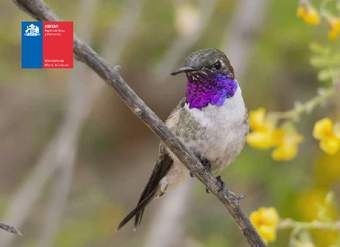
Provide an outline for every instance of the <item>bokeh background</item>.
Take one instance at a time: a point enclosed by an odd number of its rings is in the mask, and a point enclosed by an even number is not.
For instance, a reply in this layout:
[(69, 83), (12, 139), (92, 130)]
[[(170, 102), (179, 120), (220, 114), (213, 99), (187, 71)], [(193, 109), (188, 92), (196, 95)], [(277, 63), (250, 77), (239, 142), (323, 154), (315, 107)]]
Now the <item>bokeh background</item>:
[[(195, 180), (172, 194), (170, 203), (165, 197), (157, 200), (147, 209), (142, 226), (135, 232), (130, 224), (120, 232), (114, 232), (119, 220), (133, 207), (152, 169), (157, 155), (159, 139), (130, 112), (113, 91), (87, 68), (77, 63), (74, 70), (24, 70), (20, 68), (20, 22), (32, 19), (17, 8), (12, 1), (0, 1), (0, 221), (15, 225), (25, 234), (22, 238), (0, 231), (0, 246), (30, 247), (34, 246), (81, 247), (124, 246), (174, 246), (197, 247), (248, 246), (236, 226), (221, 204), (211, 195), (205, 193), (205, 188)], [(326, 34), (318, 28), (309, 28), (296, 17), (297, 1), (243, 0), (180, 1), (136, 0), (48, 0), (48, 4), (62, 19), (74, 21), (76, 32), (113, 65), (119, 64), (121, 73), (131, 86), (163, 120), (184, 95), (185, 81), (184, 76), (172, 77), (168, 74), (180, 64), (188, 53), (200, 48), (217, 47), (225, 51), (234, 65), (249, 111), (263, 105), (270, 110), (283, 111), (292, 108), (296, 100), (303, 101), (313, 97), (320, 86), (315, 69), (309, 64), (310, 54), (309, 44), (311, 40), (322, 40)], [(330, 103), (303, 117), (297, 127), (305, 137), (296, 159), (285, 162), (273, 161), (269, 152), (256, 150), (247, 146), (234, 163), (223, 172), (223, 179), (232, 190), (246, 195), (241, 207), (248, 213), (262, 206), (274, 206), (283, 218), (290, 217), (299, 220), (314, 220), (317, 205), (331, 189), (338, 197), (340, 174), (340, 154), (328, 156), (321, 152), (311, 134), (314, 121), (325, 116), (334, 116), (339, 108), (334, 104)], [(338, 233), (315, 233), (317, 246), (331, 246)], [(279, 231), (277, 241), (271, 246), (287, 246), (289, 231)], [(172, 209), (169, 217), (161, 213), (167, 206)], [(161, 236), (160, 229), (171, 230), (166, 234)], [(333, 214), (338, 214), (334, 205)]]

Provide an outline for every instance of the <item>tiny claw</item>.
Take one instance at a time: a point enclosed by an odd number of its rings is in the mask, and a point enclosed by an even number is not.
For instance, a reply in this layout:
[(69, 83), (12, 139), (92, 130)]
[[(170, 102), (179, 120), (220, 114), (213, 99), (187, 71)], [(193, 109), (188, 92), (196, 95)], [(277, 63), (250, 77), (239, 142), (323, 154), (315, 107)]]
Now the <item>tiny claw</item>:
[(225, 184), (221, 177), (222, 176), (218, 176), (216, 177), (219, 187), (218, 192), (222, 192), (220, 191), (224, 190), (225, 186)]
[(211, 172), (211, 167), (212, 169), (210, 161), (208, 159), (204, 158), (200, 158), (200, 160), (205, 169), (209, 172)]

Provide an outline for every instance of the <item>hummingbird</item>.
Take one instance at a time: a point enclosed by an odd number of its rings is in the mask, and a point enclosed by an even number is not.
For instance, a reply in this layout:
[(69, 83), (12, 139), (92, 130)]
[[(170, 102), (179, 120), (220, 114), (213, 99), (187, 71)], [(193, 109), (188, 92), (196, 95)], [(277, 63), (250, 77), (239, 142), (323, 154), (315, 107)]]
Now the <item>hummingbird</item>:
[[(219, 174), (223, 168), (230, 164), (243, 149), (249, 128), (248, 123), (248, 115), (239, 85), (235, 78), (234, 70), (227, 56), (220, 50), (213, 48), (199, 50), (190, 54), (185, 60), (184, 66), (171, 73), (171, 75), (185, 74), (187, 79), (186, 94), (169, 116), (165, 122), (166, 126), (191, 150), (208, 170), (214, 174)], [(170, 189), (175, 187), (190, 177), (190, 172), (182, 163), (162, 142), (159, 148), (159, 155), (150, 177), (140, 197), (136, 206), (119, 224), (118, 230), (133, 218), (135, 229), (140, 225), (146, 206), (154, 199), (162, 196)], [(218, 179), (223, 190), (224, 184), (219, 175)]]

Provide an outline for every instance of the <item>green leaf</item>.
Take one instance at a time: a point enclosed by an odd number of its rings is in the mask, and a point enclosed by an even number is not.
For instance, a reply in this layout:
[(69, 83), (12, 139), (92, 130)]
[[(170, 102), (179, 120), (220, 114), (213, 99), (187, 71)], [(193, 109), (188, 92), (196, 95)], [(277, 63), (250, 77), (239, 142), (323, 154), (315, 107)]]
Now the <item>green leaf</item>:
[(334, 70), (330, 69), (323, 69), (325, 70), (321, 70), (318, 74), (318, 79), (321, 81), (326, 81), (331, 80), (333, 79), (336, 72)]
[(318, 42), (314, 42), (309, 45), (310, 50), (314, 53), (326, 55), (327, 54), (329, 54), (329, 48), (321, 45), (322, 44), (316, 43)]

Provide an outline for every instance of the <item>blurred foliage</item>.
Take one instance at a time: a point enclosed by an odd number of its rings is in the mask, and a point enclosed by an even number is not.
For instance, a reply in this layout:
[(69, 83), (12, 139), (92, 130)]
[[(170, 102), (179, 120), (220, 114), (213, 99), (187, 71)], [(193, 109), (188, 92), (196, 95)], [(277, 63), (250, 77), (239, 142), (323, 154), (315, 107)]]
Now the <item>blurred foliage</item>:
[[(297, 9), (297, 17), (301, 18), (305, 23), (314, 26), (319, 26), (321, 22), (326, 22), (329, 26), (328, 38), (331, 42), (323, 41), (322, 45), (314, 42), (310, 44), (311, 54), (310, 64), (318, 70), (318, 78), (322, 83), (329, 82), (326, 89), (319, 89), (316, 96), (303, 103), (297, 102), (292, 110), (281, 112), (271, 112), (267, 113), (264, 107), (250, 112), (250, 125), (251, 131), (247, 140), (248, 144), (259, 149), (268, 149), (276, 146), (280, 138), (277, 133), (281, 128), (285, 131), (293, 130), (294, 136), (289, 137), (278, 156), (278, 149), (274, 149), (271, 157), (275, 160), (291, 160), (297, 158), (297, 146), (302, 139), (295, 131), (295, 126), (301, 122), (302, 114), (311, 114), (316, 108), (332, 101), (336, 103), (340, 84), (340, 54), (339, 45), (334, 46), (332, 42), (339, 40), (340, 32), (340, 8), (336, 15), (332, 14), (327, 7), (331, 1), (325, 0), (320, 2), (320, 9), (316, 9), (309, 0), (300, 0)], [(339, 246), (340, 240), (338, 214), (338, 207), (330, 186), (326, 187), (339, 177), (335, 168), (331, 177), (328, 171), (325, 175), (324, 170), (329, 170), (324, 167), (330, 165), (323, 162), (317, 162), (317, 173), (315, 178), (318, 186), (311, 186), (302, 191), (297, 195), (296, 204), (299, 214), (304, 222), (299, 222), (289, 219), (281, 219), (277, 226), (269, 226), (264, 223), (268, 221), (268, 214), (260, 213), (265, 210), (275, 210), (275, 208), (267, 209), (261, 208), (250, 215), (253, 223), (264, 241), (271, 242), (276, 240), (276, 230), (290, 228), (291, 230), (289, 241), (289, 247)], [(319, 147), (329, 156), (321, 161), (324, 161), (331, 157), (330, 163), (335, 162), (340, 166), (336, 155), (340, 149), (340, 122), (334, 122), (331, 118), (325, 117), (315, 122), (312, 136), (320, 142)], [(333, 1), (339, 6), (339, 1)]]

